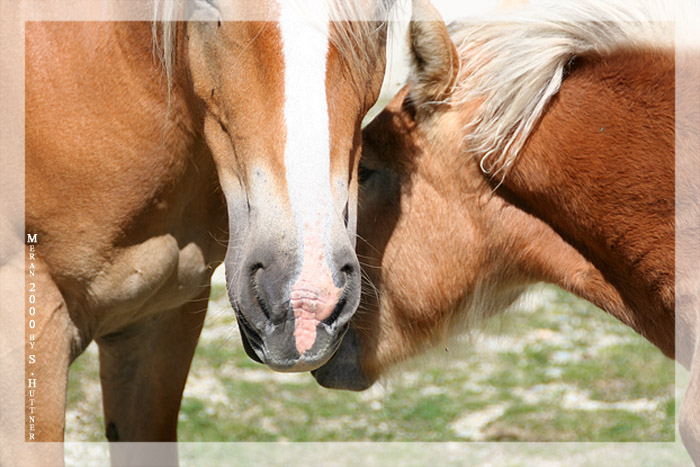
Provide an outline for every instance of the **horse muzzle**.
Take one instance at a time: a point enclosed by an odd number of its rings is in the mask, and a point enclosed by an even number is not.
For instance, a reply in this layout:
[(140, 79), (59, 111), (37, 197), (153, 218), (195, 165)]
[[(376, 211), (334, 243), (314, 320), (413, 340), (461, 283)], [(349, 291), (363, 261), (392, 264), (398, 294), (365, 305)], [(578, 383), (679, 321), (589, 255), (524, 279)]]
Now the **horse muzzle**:
[(291, 256), (267, 255), (270, 261), (265, 261), (265, 255), (250, 255), (238, 277), (243, 278), (236, 284), (229, 283), (229, 290), (238, 292), (230, 295), (237, 317), (245, 349), (251, 358), (277, 371), (308, 371), (319, 367), (329, 360), (337, 350), (348, 327), (348, 323), (359, 303), (360, 288), (359, 281), (359, 267), (353, 250), (348, 247), (346, 252), (342, 249), (336, 252), (329, 267), (325, 254), (317, 254), (318, 261), (314, 262), (307, 257), (314, 255), (306, 254), (301, 272), (294, 272), (284, 265), (297, 263)]

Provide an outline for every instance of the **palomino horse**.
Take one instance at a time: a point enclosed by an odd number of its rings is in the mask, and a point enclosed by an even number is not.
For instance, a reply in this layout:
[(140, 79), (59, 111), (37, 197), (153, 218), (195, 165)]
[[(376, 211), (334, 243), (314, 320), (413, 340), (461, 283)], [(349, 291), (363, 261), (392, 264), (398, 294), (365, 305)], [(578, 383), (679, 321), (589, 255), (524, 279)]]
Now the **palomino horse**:
[[(359, 301), (359, 268), (354, 252), (358, 160), (361, 141), (360, 122), (380, 93), (385, 59), (386, 17), (393, 5), (411, 10), (411, 2), (319, 2), (308, 12), (301, 2), (194, 2), (211, 16), (226, 18), (226, 9), (271, 8), (262, 21), (172, 22), (179, 2), (157, 2), (158, 22), (28, 23), (26, 37), (26, 184), (27, 276), (34, 314), (26, 329), (27, 372), (37, 385), (27, 389), (27, 440), (61, 441), (63, 437), (66, 383), (69, 365), (93, 339), (98, 343), (107, 439), (114, 441), (175, 441), (179, 402), (205, 315), (212, 269), (225, 258), (228, 288), (249, 354), (277, 370), (298, 371), (317, 368), (335, 352)], [(449, 85), (451, 63), (443, 63), (449, 39), (445, 25), (435, 21), (414, 23), (410, 48), (428, 73), (439, 73), (446, 82), (435, 98)], [(414, 0), (413, 14), (434, 13), (427, 2)], [(154, 57), (154, 49), (163, 51), (162, 61)]]
[[(600, 21), (596, 7), (580, 1), (574, 7), (558, 4), (545, 11), (534, 10), (526, 21), (491, 22), (480, 26), (455, 25), (451, 31), (462, 61), (459, 81), (447, 103), (428, 104), (420, 89), (403, 90), (366, 130), (360, 173), (361, 185), (358, 256), (368, 263), (367, 273), (377, 289), (368, 293), (337, 355), (313, 374), (323, 386), (358, 390), (368, 387), (390, 366), (424, 350), (479, 319), (504, 311), (529, 285), (542, 281), (553, 283), (599, 306), (655, 344), (664, 354), (691, 368), (692, 381), (700, 380), (700, 356), (694, 359), (696, 318), (690, 308), (678, 316), (684, 323), (683, 346), (674, 346), (674, 87), (675, 73), (674, 48), (664, 24), (650, 23), (644, 13), (620, 8), (608, 11), (612, 21)], [(683, 405), (681, 428), (687, 446), (698, 463), (698, 393), (691, 385)]]

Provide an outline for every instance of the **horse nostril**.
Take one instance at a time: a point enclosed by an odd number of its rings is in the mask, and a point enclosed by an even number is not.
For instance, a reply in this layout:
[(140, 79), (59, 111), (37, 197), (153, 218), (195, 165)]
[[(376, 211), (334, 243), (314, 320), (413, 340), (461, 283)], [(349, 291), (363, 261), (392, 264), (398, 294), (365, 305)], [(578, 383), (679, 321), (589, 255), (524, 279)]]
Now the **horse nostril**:
[(341, 288), (345, 287), (349, 281), (351, 281), (355, 271), (355, 266), (351, 264), (347, 263), (349, 264), (344, 265), (340, 270), (343, 276), (343, 283), (341, 286)]
[[(352, 297), (354, 293), (355, 286), (354, 283), (356, 279), (357, 266), (351, 263), (345, 263), (339, 270), (342, 282), (339, 286), (342, 292), (331, 314), (327, 319), (323, 320), (324, 323), (329, 325), (335, 323), (340, 318), (343, 313), (348, 311), (349, 303), (352, 303)], [(340, 325), (345, 323), (344, 320)]]
[(249, 276), (252, 289), (256, 289), (260, 287), (260, 277), (264, 269), (265, 269), (262, 263), (254, 263), (250, 268), (250, 274)]
[(265, 294), (261, 282), (261, 275), (265, 268), (263, 264), (258, 262), (253, 264), (250, 268), (250, 286), (256, 301), (262, 312), (267, 319), (270, 319), (271, 314), (269, 306), (265, 298)]
[(250, 287), (254, 292), (260, 302), (260, 292), (261, 294), (260, 287), (261, 287), (260, 282), (260, 276), (264, 268), (261, 263), (256, 263), (250, 267), (249, 279), (250, 283)]
[(355, 267), (351, 264), (346, 264), (341, 268), (341, 272), (345, 273), (347, 275), (351, 275), (354, 273)]

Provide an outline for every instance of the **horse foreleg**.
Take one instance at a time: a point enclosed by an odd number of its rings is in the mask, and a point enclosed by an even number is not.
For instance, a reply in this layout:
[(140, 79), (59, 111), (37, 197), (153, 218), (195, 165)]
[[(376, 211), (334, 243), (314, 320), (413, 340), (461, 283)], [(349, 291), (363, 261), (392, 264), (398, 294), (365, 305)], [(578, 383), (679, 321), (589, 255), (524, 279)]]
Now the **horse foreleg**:
[(30, 463), (36, 458), (38, 465), (58, 465), (63, 463), (63, 450), (60, 444), (54, 445), (56, 449), (48, 450), (39, 446), (34, 450), (32, 442), (62, 442), (64, 437), (66, 393), (68, 370), (70, 363), (84, 348), (78, 329), (69, 315), (68, 308), (63, 296), (43, 265), (35, 260), (27, 273), (25, 332), (25, 438), (29, 457), (25, 460)]
[(700, 466), (700, 342), (697, 342), (695, 352), (690, 370), (690, 380), (682, 403), (680, 408), (679, 421), (679, 429), (683, 443), (688, 451), (695, 465)]
[[(100, 355), (100, 373), (103, 395), (106, 435), (109, 441), (132, 441), (149, 442), (176, 441), (178, 413), (189, 368), (205, 317), (209, 288), (207, 287), (201, 297), (177, 309), (169, 310), (129, 326), (116, 333), (97, 339)], [(129, 464), (131, 460), (122, 458), (134, 453), (113, 444), (112, 451), (113, 464)], [(168, 464), (177, 462), (177, 452), (172, 448), (169, 461), (159, 456), (158, 462)], [(148, 460), (138, 459), (139, 464)]]

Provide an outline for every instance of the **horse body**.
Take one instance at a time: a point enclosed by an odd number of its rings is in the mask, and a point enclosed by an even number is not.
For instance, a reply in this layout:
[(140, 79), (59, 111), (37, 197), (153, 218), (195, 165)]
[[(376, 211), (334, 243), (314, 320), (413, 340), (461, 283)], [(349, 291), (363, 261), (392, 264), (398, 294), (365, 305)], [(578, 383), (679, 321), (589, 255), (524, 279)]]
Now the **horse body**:
[(647, 338), (670, 357), (674, 358), (674, 249), (674, 87), (675, 71), (673, 50), (654, 52), (621, 51), (611, 56), (593, 59), (582, 58), (565, 82), (503, 181), (502, 186), (512, 197), (515, 204), (546, 222), (591, 262), (620, 294), (626, 304), (622, 310), (593, 297), (587, 297)]
[[(472, 327), (474, 322), (505, 310), (529, 285), (543, 281), (553, 283), (599, 306), (647, 338), (668, 356), (691, 366), (697, 317), (681, 317), (688, 325), (681, 349), (675, 349), (674, 244), (674, 187), (675, 73), (674, 48), (663, 43), (625, 36), (616, 23), (590, 22), (569, 26), (535, 19), (520, 25), (511, 22), (470, 28), (453, 26), (452, 37), (459, 45), (463, 64), (456, 90), (447, 102), (424, 105), (419, 90), (405, 89), (365, 131), (362, 168), (360, 235), (367, 242), (358, 245), (358, 256), (369, 264), (367, 272), (377, 291), (368, 294), (353, 321), (354, 339), (346, 338), (336, 356), (314, 373), (321, 385), (351, 389), (367, 388), (389, 367)], [(698, 459), (697, 421), (692, 420), (699, 400), (691, 384), (681, 415), (681, 429), (692, 456)], [(548, 54), (556, 56), (555, 66), (545, 69), (541, 88), (527, 88), (538, 79), (534, 71), (518, 68), (546, 64)], [(513, 57), (496, 47), (505, 44), (523, 54)], [(585, 46), (589, 27), (604, 29), (591, 36), (592, 49)], [(513, 28), (519, 28), (521, 41), (512, 41)], [(550, 39), (558, 43), (558, 48), (543, 47)], [(571, 48), (564, 47), (566, 34), (571, 34)], [(567, 31), (562, 38), (551, 32), (558, 29)], [(554, 18), (566, 17), (553, 6)], [(698, 379), (697, 364), (690, 371)]]
[[(38, 240), (27, 246), (27, 280), (36, 293), (36, 327), (26, 326), (27, 353), (37, 357), (25, 365), (43, 389), (26, 393), (27, 413), (43, 408), (26, 428), (27, 440), (62, 441), (66, 384), (69, 365), (93, 339), (98, 342), (107, 438), (111, 441), (175, 441), (177, 414), (189, 367), (205, 316), (211, 272), (222, 259), (226, 263), (227, 286), (248, 355), (280, 371), (303, 371), (321, 365), (335, 352), (359, 299), (359, 269), (353, 249), (356, 220), (357, 173), (362, 119), (379, 95), (384, 70), (386, 25), (380, 20), (393, 2), (356, 2), (370, 9), (370, 21), (331, 20), (331, 1), (305, 16), (299, 2), (273, 2), (265, 20), (174, 23), (29, 23), (27, 28), (26, 117), (26, 230)], [(426, 67), (444, 60), (445, 24), (435, 20), (410, 37), (417, 44), (428, 37)], [(223, 14), (211, 1), (196, 3), (214, 15)], [(162, 61), (153, 51), (162, 50)]]
[[(45, 385), (32, 403), (42, 407), (35, 437), (42, 440), (62, 440), (66, 376), (69, 364), (95, 338), (99, 344), (107, 430), (111, 439), (173, 439), (180, 395), (204, 316), (210, 276), (216, 263), (223, 259), (227, 214), (211, 155), (196, 133), (202, 112), (177, 83), (169, 99), (167, 88), (162, 85), (159, 66), (152, 56), (150, 23), (30, 23), (27, 33), (27, 112), (26, 213), (27, 232), (36, 233), (36, 277), (28, 278), (40, 293), (36, 332), (27, 328), (27, 338), (36, 333), (37, 365), (27, 365)], [(162, 371), (170, 372), (171, 383), (162, 378), (150, 387), (133, 375), (156, 378)], [(143, 394), (143, 403), (131, 402), (128, 410), (118, 400), (138, 393)], [(59, 72), (64, 69), (82, 70), (80, 75)], [(76, 39), (61, 48), (48, 45), (65, 44), (67, 36)], [(154, 401), (162, 397), (166, 407), (159, 409)], [(177, 352), (164, 362), (161, 352)], [(165, 422), (159, 412), (174, 412)], [(102, 60), (110, 55), (121, 59)]]
[[(355, 76), (338, 52), (329, 71), (337, 88), (355, 99), (345, 99), (345, 110), (356, 115), (325, 119), (337, 145), (333, 149), (334, 173), (325, 162), (328, 173), (307, 173), (308, 182), (314, 184), (311, 196), (332, 190), (342, 207), (325, 208), (320, 219), (290, 217), (284, 185), (285, 167), (279, 164), (285, 147), (284, 86), (285, 67), (279, 66), (279, 29), (275, 23), (194, 23), (176, 27), (173, 65), (166, 79), (154, 54), (151, 23), (34, 23), (27, 34), (27, 231), (38, 235), (35, 282), (42, 302), (36, 330), (27, 328), (27, 342), (33, 341), (39, 364), (26, 366), (50, 389), (26, 401), (47, 408), (34, 434), (40, 440), (62, 440), (65, 381), (68, 366), (93, 338), (99, 345), (107, 436), (111, 440), (174, 440), (179, 400), (205, 312), (211, 272), (227, 251), (222, 245), (230, 241), (228, 272), (249, 268), (244, 255), (278, 268), (269, 281), (260, 276), (252, 289), (248, 276), (229, 277), (229, 288), (237, 312), (245, 314), (248, 322), (269, 310), (284, 322), (280, 332), (257, 343), (260, 347), (289, 349), (290, 353), (267, 355), (267, 364), (290, 368), (307, 357), (300, 370), (329, 355), (358, 299), (352, 285), (353, 267), (337, 272), (334, 264), (355, 261), (348, 234), (343, 238), (337, 224), (343, 206), (354, 202), (349, 194), (361, 118), (378, 94), (382, 73), (380, 56), (357, 66), (366, 66), (367, 95), (347, 92)], [(295, 336), (285, 324), (293, 308), (310, 309), (306, 318), (316, 325), (315, 303), (328, 287), (346, 289), (343, 302), (338, 296), (325, 298), (324, 306), (338, 310), (319, 330), (326, 340), (310, 338), (313, 349), (295, 347)], [(297, 264), (315, 248), (314, 276), (304, 284), (306, 301), (289, 309), (289, 288), (298, 274)], [(258, 297), (254, 303), (241, 303), (240, 295), (263, 289), (281, 297)], [(318, 244), (297, 247), (297, 219), (303, 225), (298, 237), (321, 237)], [(305, 155), (295, 146), (292, 159)], [(306, 90), (298, 85), (293, 91), (301, 96)], [(325, 71), (321, 83), (325, 102)]]

